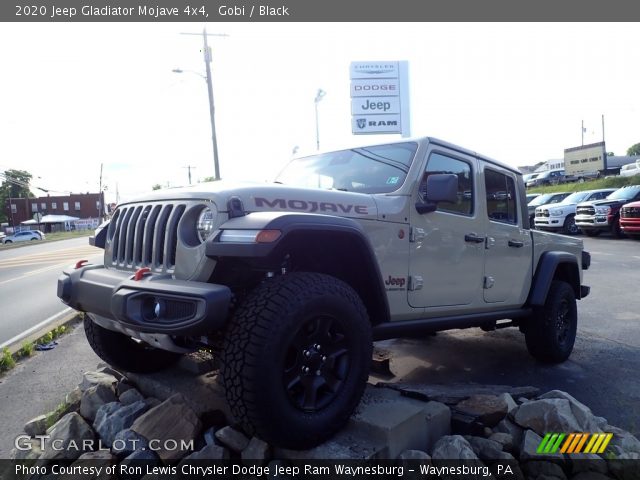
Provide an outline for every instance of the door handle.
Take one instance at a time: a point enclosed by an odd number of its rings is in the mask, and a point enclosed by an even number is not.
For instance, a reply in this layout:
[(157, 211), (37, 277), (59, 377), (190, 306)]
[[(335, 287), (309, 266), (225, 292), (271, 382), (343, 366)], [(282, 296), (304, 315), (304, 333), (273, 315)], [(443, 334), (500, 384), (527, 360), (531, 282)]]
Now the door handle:
[(510, 240), (509, 239), (508, 244), (509, 247), (520, 248), (524, 246), (524, 242), (520, 241)]
[(465, 234), (465, 242), (476, 243), (482, 243), (485, 241), (485, 237), (479, 236), (478, 237), (475, 233)]

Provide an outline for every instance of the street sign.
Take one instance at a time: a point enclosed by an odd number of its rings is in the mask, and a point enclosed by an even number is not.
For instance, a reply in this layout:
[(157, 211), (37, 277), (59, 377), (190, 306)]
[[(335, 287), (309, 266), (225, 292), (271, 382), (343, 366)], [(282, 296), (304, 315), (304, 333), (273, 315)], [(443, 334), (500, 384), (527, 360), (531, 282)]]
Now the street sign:
[(377, 62), (352, 62), (350, 66), (351, 82), (350, 86), (351, 96), (352, 130), (353, 135), (372, 134), (400, 134), (404, 137), (410, 136), (410, 128), (408, 74), (408, 61), (379, 61)]

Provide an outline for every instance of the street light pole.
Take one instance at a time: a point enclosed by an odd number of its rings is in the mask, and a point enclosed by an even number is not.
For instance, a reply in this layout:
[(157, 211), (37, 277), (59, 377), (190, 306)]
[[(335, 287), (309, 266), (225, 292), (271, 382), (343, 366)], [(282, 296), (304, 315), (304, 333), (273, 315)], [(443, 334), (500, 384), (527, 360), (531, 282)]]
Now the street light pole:
[(315, 106), (315, 112), (316, 134), (316, 142), (317, 150), (321, 149), (320, 148), (319, 133), (319, 124), (318, 109), (318, 105), (319, 103), (326, 94), (326, 92), (321, 89), (318, 89), (316, 96), (314, 100)]
[[(203, 42), (203, 55), (205, 64), (206, 72), (205, 80), (207, 84), (208, 95), (212, 137), (213, 159), (214, 157), (215, 180), (220, 180), (220, 176), (215, 121), (215, 110), (213, 93), (211, 67), (210, 65), (212, 60), (211, 50), (208, 45), (207, 36), (221, 36), (226, 37), (226, 34), (208, 34), (205, 27), (202, 32)], [(185, 35), (200, 35), (193, 33), (182, 33)], [(178, 73), (179, 69), (173, 70)]]

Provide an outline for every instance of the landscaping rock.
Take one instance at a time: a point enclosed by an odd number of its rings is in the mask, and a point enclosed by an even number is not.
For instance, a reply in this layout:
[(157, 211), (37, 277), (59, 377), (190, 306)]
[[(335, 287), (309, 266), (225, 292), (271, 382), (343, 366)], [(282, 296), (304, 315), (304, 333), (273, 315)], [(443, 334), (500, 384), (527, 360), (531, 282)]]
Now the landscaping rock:
[[(116, 434), (122, 430), (132, 427), (135, 421), (147, 411), (147, 405), (142, 400), (129, 405), (123, 405), (116, 402), (114, 407), (105, 408), (115, 404), (113, 403), (107, 404), (101, 408), (96, 416), (94, 427), (102, 439), (104, 444), (111, 447), (116, 436)], [(155, 438), (144, 435), (147, 438)]]
[(102, 362), (97, 365), (97, 367), (96, 372), (101, 373), (108, 374), (113, 376), (119, 381), (125, 379), (124, 375), (107, 364), (103, 362)]
[(44, 415), (40, 415), (30, 420), (24, 425), (24, 429), (25, 433), (31, 437), (35, 437), (37, 435), (43, 435), (46, 431), (46, 421), (47, 417)]
[(138, 390), (134, 388), (130, 388), (124, 392), (119, 396), (119, 401), (124, 405), (131, 404), (140, 401), (144, 401), (144, 397), (142, 395)]
[(128, 380), (120, 380), (116, 385), (116, 395), (119, 397), (125, 392), (130, 389), (135, 388)]
[(519, 451), (522, 440), (525, 430), (506, 418), (497, 424), (494, 428), (494, 433), (505, 433), (511, 435), (513, 442), (513, 452), (517, 454)]
[(126, 457), (138, 450), (144, 450), (148, 448), (148, 440), (144, 437), (130, 429), (128, 428), (119, 431), (115, 436), (111, 446), (111, 453), (120, 457)]
[(79, 385), (79, 387), (83, 392), (91, 387), (96, 385), (101, 384), (111, 388), (115, 391), (115, 386), (119, 380), (116, 377), (108, 373), (101, 372), (95, 371), (84, 372), (82, 381)]
[(507, 413), (511, 413), (512, 411), (518, 407), (518, 405), (511, 395), (508, 393), (502, 393), (502, 394), (498, 396), (507, 404)]
[[(160, 446), (164, 446), (167, 440), (176, 441), (179, 446), (181, 441), (188, 442), (195, 438), (201, 428), (201, 422), (195, 413), (186, 403), (184, 397), (180, 394), (176, 394), (137, 418), (131, 427), (132, 430), (149, 439), (157, 440)], [(170, 450), (163, 447), (155, 453), (165, 462), (182, 459), (189, 452), (180, 448)], [(145, 402), (136, 402), (136, 404)]]
[(96, 460), (100, 461), (115, 462), (116, 458), (110, 451), (106, 450), (99, 450), (87, 452), (81, 455), (76, 461), (87, 460), (92, 461)]
[(430, 400), (452, 405), (456, 404), (474, 395), (486, 394), (487, 395), (499, 395), (503, 393), (508, 393), (513, 397), (521, 397), (533, 398), (539, 393), (539, 389), (531, 386), (521, 387), (515, 387), (504, 385), (484, 385), (468, 383), (455, 383), (443, 385), (437, 385), (433, 384), (385, 383), (380, 382), (376, 386), (399, 390), (404, 395), (426, 401)]
[(11, 450), (9, 457), (12, 460), (16, 460), (20, 461), (25, 460), (36, 460), (41, 456), (42, 452), (40, 448), (40, 439), (26, 439), (20, 442), (21, 449), (15, 448)]
[(80, 407), (80, 414), (87, 420), (91, 422), (95, 420), (96, 413), (101, 406), (107, 403), (117, 402), (117, 399), (111, 387), (104, 384), (97, 384), (83, 391)]
[(230, 458), (230, 454), (228, 450), (222, 446), (214, 445), (207, 445), (199, 451), (192, 453), (184, 458), (180, 463), (180, 465), (194, 461), (209, 460), (227, 460)]
[(514, 440), (512, 435), (508, 433), (497, 432), (488, 437), (488, 439), (498, 443), (501, 445), (503, 450), (510, 452), (512, 452), (514, 447)]
[(630, 433), (626, 431), (619, 428), (607, 425), (604, 431), (614, 434), (612, 439), (609, 445), (618, 447), (625, 452), (632, 453), (636, 453), (640, 454), (640, 441), (634, 436)]
[[(43, 460), (75, 460), (86, 451), (83, 444), (85, 440), (94, 441), (95, 437), (94, 431), (78, 413), (73, 412), (64, 416), (50, 428), (46, 432), (50, 437), (40, 458)], [(56, 444), (56, 450), (52, 447)]]
[(148, 409), (150, 409), (154, 408), (162, 403), (162, 401), (156, 398), (152, 397), (149, 397), (144, 400), (148, 407)]
[(468, 441), (459, 435), (452, 435), (450, 436), (444, 436), (436, 442), (431, 455), (432, 461), (439, 460), (472, 460), (479, 461), (479, 460)]
[(147, 449), (145, 450), (137, 450), (123, 460), (123, 464), (143, 461), (152, 465), (155, 464), (159, 464), (160, 460), (157, 454), (151, 450)]
[(470, 436), (472, 437), (465, 438), (468, 442), (476, 455), (483, 460), (494, 460), (501, 459), (504, 457), (501, 444), (492, 440), (484, 438)]
[(420, 461), (418, 462), (427, 463), (427, 464), (431, 462), (431, 456), (424, 451), (420, 450), (405, 450), (400, 454), (398, 458), (398, 462), (400, 465), (409, 466), (413, 465), (413, 462)]
[(571, 410), (580, 427), (580, 431), (593, 433), (602, 431), (598, 422), (592, 412), (590, 408), (580, 402), (568, 393), (558, 390), (553, 390), (551, 391), (539, 396), (538, 399), (560, 398), (569, 401)]
[(546, 480), (556, 479), (557, 480), (568, 480), (562, 468), (558, 465), (554, 463), (546, 461), (533, 461), (527, 462), (521, 465), (522, 470), (528, 479), (535, 480), (542, 476)]
[(505, 399), (494, 395), (483, 395), (473, 395), (457, 404), (454, 409), (466, 415), (474, 416), (480, 423), (486, 426), (493, 427), (503, 419), (508, 414), (508, 405)]
[(69, 412), (74, 411), (79, 412), (83, 391), (78, 387), (65, 395), (65, 405)]
[(484, 435), (484, 427), (475, 416), (464, 414), (455, 410), (451, 412), (451, 433), (455, 434), (479, 436)]
[(539, 435), (544, 435), (548, 432), (574, 432), (581, 431), (581, 427), (572, 412), (571, 406), (569, 401), (565, 399), (550, 398), (528, 402), (519, 406), (514, 412), (513, 419), (520, 426), (531, 429)]
[(249, 460), (262, 465), (269, 460), (269, 454), (270, 448), (268, 444), (262, 440), (257, 437), (252, 437), (249, 443), (246, 448), (242, 450), (241, 455), (242, 460)]
[(216, 428), (214, 427), (210, 427), (204, 432), (203, 437), (204, 440), (206, 445), (215, 445), (216, 443), (215, 436)]
[(606, 474), (608, 471), (607, 463), (605, 459), (596, 454), (586, 454), (572, 454), (568, 456), (571, 466), (571, 471), (573, 475), (576, 475), (583, 472), (596, 472)]
[(250, 441), (250, 439), (241, 432), (230, 426), (223, 427), (215, 432), (215, 438), (222, 444), (226, 446), (233, 451), (239, 453), (247, 447)]
[(563, 455), (558, 453), (554, 454), (541, 454), (537, 453), (537, 449), (543, 439), (532, 430), (526, 430), (523, 436), (519, 454), (520, 461), (528, 461), (532, 460), (536, 461), (555, 460), (563, 460)]

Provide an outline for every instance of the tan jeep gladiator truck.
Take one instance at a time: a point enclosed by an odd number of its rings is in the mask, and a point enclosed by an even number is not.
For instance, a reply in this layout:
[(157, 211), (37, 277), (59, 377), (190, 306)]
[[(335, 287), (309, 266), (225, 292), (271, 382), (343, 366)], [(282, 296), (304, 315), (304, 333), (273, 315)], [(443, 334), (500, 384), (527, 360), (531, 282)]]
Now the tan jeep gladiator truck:
[(582, 272), (591, 262), (579, 239), (531, 230), (522, 175), (512, 168), (471, 151), (433, 138), (418, 139), (324, 153), (292, 160), (272, 184), (201, 183), (188, 188), (163, 190), (118, 206), (109, 223), (97, 231), (92, 243), (105, 249), (103, 265), (79, 264), (64, 271), (58, 282), (58, 295), (64, 303), (85, 313), (85, 333), (93, 349), (106, 362), (124, 371), (151, 372), (170, 367), (182, 354), (206, 347), (219, 351), (222, 381), (233, 416), (248, 431), (275, 445), (303, 449), (326, 440), (344, 424), (357, 405), (367, 382), (374, 340), (420, 335), (436, 331), (474, 327), (491, 329), (517, 325), (524, 334), (528, 351), (541, 362), (563, 362), (572, 352), (577, 328), (576, 300), (585, 297), (590, 289), (582, 284)]

